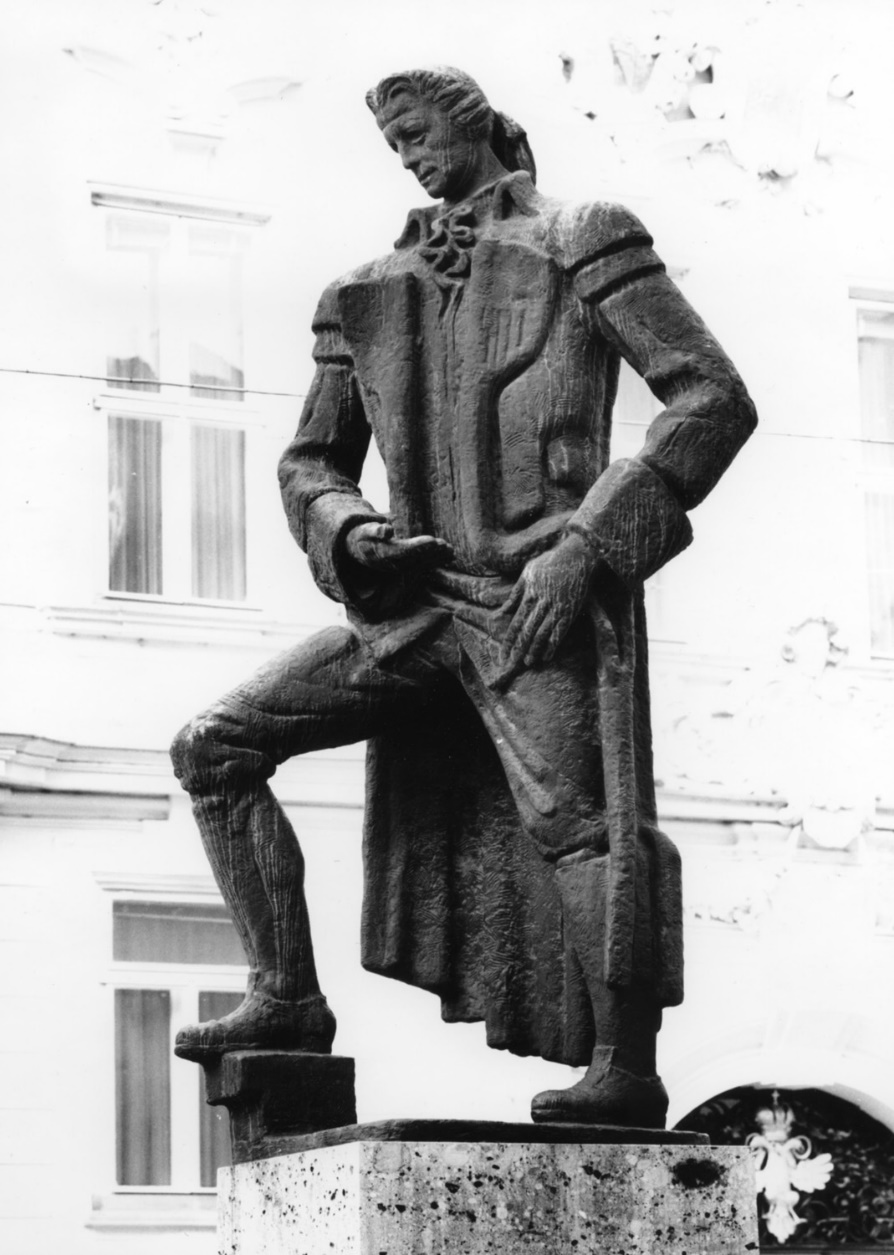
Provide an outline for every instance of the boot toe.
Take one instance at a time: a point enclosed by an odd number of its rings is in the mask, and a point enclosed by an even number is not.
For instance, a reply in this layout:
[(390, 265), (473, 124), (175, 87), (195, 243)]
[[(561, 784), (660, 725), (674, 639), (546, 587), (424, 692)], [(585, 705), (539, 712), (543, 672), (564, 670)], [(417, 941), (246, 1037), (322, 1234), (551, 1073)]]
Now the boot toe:
[(176, 1036), (174, 1052), (178, 1057), (206, 1065), (225, 1053), (240, 1050), (286, 1050), (325, 1054), (330, 1053), (336, 1026), (335, 1016), (322, 996), (315, 996), (294, 1002), (282, 1001), (255, 992), (238, 1008), (223, 1019), (181, 1029)]
[(575, 1123), (663, 1129), (666, 1125), (667, 1093), (659, 1077), (645, 1078), (611, 1067), (593, 1082), (585, 1078), (569, 1089), (543, 1091), (532, 1099), (531, 1115), (535, 1122)]

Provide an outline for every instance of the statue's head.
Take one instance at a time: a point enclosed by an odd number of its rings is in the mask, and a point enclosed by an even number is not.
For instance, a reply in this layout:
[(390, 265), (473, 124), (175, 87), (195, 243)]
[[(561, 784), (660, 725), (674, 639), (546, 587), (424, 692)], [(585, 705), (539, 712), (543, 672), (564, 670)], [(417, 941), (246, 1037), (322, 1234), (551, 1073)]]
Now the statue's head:
[(505, 172), (525, 170), (535, 177), (534, 160), (523, 129), (505, 115), (493, 110), (477, 83), (462, 71), (448, 67), (426, 70), (414, 70), (387, 76), (365, 97), (388, 143), (398, 154), (432, 198), (459, 199), (473, 189), (476, 181)]

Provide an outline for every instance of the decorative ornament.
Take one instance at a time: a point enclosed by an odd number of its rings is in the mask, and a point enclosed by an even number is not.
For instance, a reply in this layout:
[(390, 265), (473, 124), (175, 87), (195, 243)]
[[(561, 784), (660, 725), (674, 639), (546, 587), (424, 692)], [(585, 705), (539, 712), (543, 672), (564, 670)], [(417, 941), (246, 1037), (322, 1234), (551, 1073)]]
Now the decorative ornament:
[(755, 1119), (762, 1132), (749, 1135), (745, 1140), (756, 1161), (756, 1186), (758, 1194), (764, 1193), (767, 1205), (764, 1217), (768, 1229), (781, 1244), (785, 1243), (804, 1221), (794, 1210), (800, 1199), (799, 1191), (808, 1193), (822, 1190), (830, 1179), (834, 1165), (828, 1153), (812, 1156), (812, 1142), (805, 1136), (790, 1137), (794, 1116), (791, 1107), (780, 1105), (778, 1091), (773, 1090), (772, 1107), (760, 1109)]
[(474, 211), (467, 205), (460, 205), (441, 214), (433, 221), (428, 239), (420, 250), (421, 257), (431, 265), (438, 274), (452, 280), (464, 279), (468, 275), (471, 265), (471, 251), (475, 243), (474, 227), (475, 223)]

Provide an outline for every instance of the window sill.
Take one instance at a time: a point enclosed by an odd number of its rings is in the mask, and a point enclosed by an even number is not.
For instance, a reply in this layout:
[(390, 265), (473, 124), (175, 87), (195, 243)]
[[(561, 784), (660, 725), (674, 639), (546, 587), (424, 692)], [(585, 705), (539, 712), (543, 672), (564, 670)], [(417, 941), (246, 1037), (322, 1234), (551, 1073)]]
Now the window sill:
[(215, 1190), (190, 1192), (127, 1192), (94, 1197), (92, 1210), (86, 1227), (94, 1230), (113, 1231), (205, 1230), (214, 1231), (217, 1220), (217, 1195)]
[(42, 611), (42, 616), (53, 635), (133, 641), (140, 643), (173, 643), (199, 646), (266, 647), (283, 649), (293, 644), (302, 631), (300, 627), (262, 617), (260, 606), (243, 603), (181, 602), (124, 594), (105, 596), (93, 606), (50, 606)]
[(162, 384), (157, 392), (125, 387), (109, 387), (93, 396), (93, 409), (105, 413), (127, 413), (142, 417), (187, 419), (196, 422), (210, 422), (215, 425), (224, 424), (252, 430), (265, 428), (269, 421), (256, 404), (246, 399), (251, 390), (245, 390), (240, 394), (234, 393), (232, 398), (211, 398), (192, 395), (188, 386)]
[(202, 614), (208, 612), (229, 611), (237, 614), (246, 613), (260, 613), (260, 607), (245, 600), (231, 600), (204, 598), (171, 597), (162, 595), (146, 594), (115, 590), (111, 590), (103, 595), (106, 603), (139, 606), (143, 607), (156, 606), (162, 611)]

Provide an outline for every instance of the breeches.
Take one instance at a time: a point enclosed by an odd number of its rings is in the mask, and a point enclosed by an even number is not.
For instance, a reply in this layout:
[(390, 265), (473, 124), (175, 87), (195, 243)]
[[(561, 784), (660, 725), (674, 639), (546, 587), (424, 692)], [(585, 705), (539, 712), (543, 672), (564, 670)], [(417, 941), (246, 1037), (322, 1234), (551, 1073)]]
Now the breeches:
[(587, 624), (577, 623), (550, 664), (525, 670), (503, 688), (492, 683), (500, 664), (500, 641), (463, 621), (449, 620), (381, 666), (373, 661), (357, 634), (347, 627), (328, 628), (276, 658), (186, 726), (176, 739), (172, 751), (177, 778), (194, 797), (250, 788), (270, 778), (279, 764), (298, 754), (349, 744), (387, 733), (402, 717), (424, 705), (434, 686), (457, 681), (487, 729), (503, 767), (522, 826), (548, 861), (585, 848), (603, 852), (607, 847), (594, 646)]

